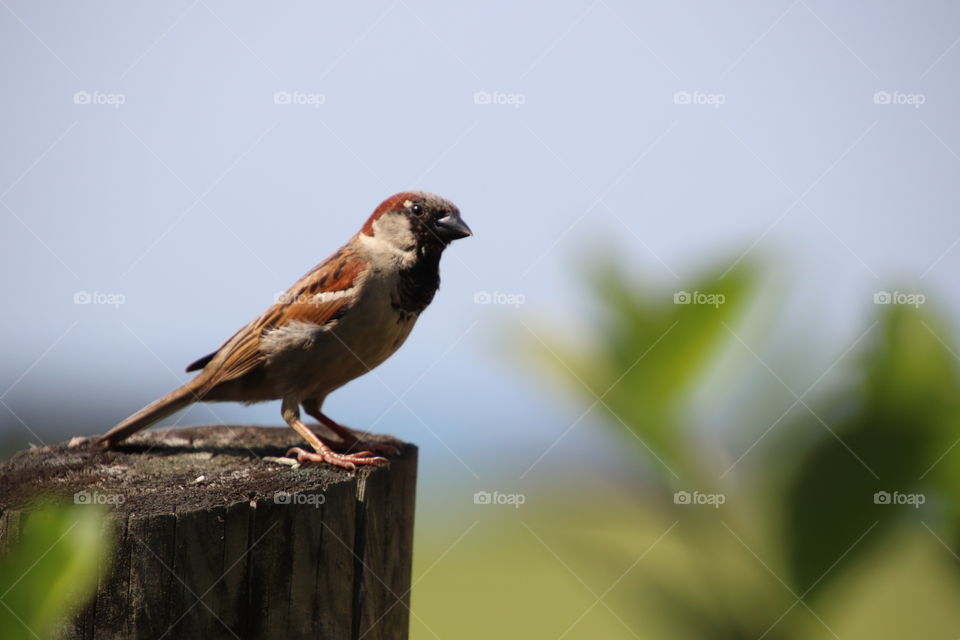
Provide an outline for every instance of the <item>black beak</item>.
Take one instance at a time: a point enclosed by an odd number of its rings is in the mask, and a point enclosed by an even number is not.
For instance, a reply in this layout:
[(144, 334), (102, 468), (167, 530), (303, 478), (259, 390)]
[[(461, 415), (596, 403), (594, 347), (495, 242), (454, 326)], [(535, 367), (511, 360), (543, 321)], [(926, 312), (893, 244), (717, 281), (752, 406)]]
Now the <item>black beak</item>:
[(446, 241), (450, 241), (474, 235), (471, 230), (462, 219), (458, 212), (453, 212), (435, 222), (435, 231), (438, 237)]

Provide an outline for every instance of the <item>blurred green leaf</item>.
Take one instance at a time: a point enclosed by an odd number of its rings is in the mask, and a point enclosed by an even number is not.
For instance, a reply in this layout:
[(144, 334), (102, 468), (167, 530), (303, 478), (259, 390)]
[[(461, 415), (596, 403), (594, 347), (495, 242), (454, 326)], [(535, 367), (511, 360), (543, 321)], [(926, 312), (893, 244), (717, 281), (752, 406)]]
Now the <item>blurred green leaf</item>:
[(731, 338), (728, 327), (734, 324), (751, 300), (757, 278), (756, 268), (745, 262), (727, 272), (727, 260), (684, 288), (671, 291), (652, 292), (632, 282), (614, 257), (609, 257), (595, 265), (588, 276), (588, 290), (595, 294), (600, 312), (590, 349), (559, 340), (535, 343), (539, 363), (561, 374), (570, 388), (583, 395), (588, 402), (596, 402), (610, 417), (609, 423), (633, 444), (640, 440), (671, 466), (690, 469), (687, 451), (688, 430), (684, 429), (683, 411), (689, 394), (710, 370), (720, 350)]
[(30, 511), (26, 517), (19, 540), (0, 561), (0, 640), (47, 639), (53, 637), (59, 625), (79, 609), (94, 592), (97, 584), (98, 568), (108, 557), (111, 541), (105, 533), (103, 510), (87, 505), (47, 504)]
[[(644, 570), (622, 576), (623, 600), (637, 609), (638, 622), (658, 637), (767, 638), (813, 638), (832, 630), (820, 611), (850, 622), (862, 617), (896, 619), (898, 612), (877, 612), (875, 602), (890, 603), (904, 594), (865, 590), (870, 569), (889, 565), (901, 542), (956, 556), (950, 543), (960, 541), (960, 462), (960, 355), (944, 322), (928, 307), (884, 306), (854, 352), (860, 356), (843, 380), (815, 397), (802, 397), (755, 440), (757, 462), (729, 478), (714, 467), (731, 453), (710, 451), (691, 439), (696, 414), (691, 411), (705, 382), (727, 381), (743, 392), (738, 424), (770, 426), (767, 394), (725, 366), (732, 347), (742, 351), (737, 325), (753, 294), (758, 273), (751, 265), (708, 273), (682, 291), (665, 293), (635, 281), (614, 258), (606, 258), (589, 271), (588, 290), (597, 299), (583, 340), (545, 339), (536, 330), (535, 352), (544, 371), (557, 374), (566, 385), (607, 412), (610, 424), (629, 441), (640, 440), (680, 476), (683, 487), (725, 495), (725, 505), (715, 510), (661, 503), (664, 487), (631, 486), (641, 498), (644, 521), (666, 506), (676, 519), (676, 530), (644, 562)], [(612, 546), (602, 527), (590, 541), (578, 546), (586, 564), (616, 569), (646, 555)], [(806, 341), (796, 340), (798, 348), (785, 363), (784, 371), (803, 370)], [(942, 579), (927, 592), (946, 602), (959, 591)], [(842, 603), (859, 602), (858, 614), (849, 615)]]
[(852, 560), (872, 550), (905, 518), (917, 519), (918, 510), (909, 504), (883, 504), (886, 496), (921, 494), (928, 503), (934, 498), (923, 478), (939, 455), (937, 445), (956, 436), (960, 422), (960, 400), (957, 362), (946, 345), (946, 333), (930, 313), (903, 306), (887, 307), (873, 330), (873, 342), (862, 361), (861, 386), (816, 407), (797, 407), (799, 417), (786, 431), (796, 433), (818, 430), (822, 435), (792, 470), (785, 491), (784, 540), (797, 591), (820, 592), (852, 566)]

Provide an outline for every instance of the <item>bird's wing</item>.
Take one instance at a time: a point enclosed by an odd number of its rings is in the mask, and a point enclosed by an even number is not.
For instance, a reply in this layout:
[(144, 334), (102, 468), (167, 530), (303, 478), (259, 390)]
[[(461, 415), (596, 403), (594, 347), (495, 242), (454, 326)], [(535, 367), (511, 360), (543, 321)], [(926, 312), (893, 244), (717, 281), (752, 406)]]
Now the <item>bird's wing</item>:
[(191, 364), (187, 371), (210, 367), (208, 385), (211, 386), (241, 377), (266, 361), (266, 355), (261, 348), (261, 340), (265, 333), (299, 323), (325, 327), (339, 319), (355, 301), (363, 284), (367, 264), (346, 246), (310, 271), (289, 289), (265, 312), (226, 341), (219, 350)]

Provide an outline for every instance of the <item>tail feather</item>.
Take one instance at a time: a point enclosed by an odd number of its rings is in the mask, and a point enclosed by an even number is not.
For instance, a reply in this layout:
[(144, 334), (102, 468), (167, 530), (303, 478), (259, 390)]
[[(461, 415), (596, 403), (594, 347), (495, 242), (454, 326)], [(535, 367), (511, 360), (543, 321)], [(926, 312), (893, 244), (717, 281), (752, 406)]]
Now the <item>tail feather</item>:
[(198, 377), (193, 380), (163, 396), (127, 418), (118, 424), (97, 440), (97, 444), (113, 445), (167, 417), (196, 401), (200, 400), (200, 386)]

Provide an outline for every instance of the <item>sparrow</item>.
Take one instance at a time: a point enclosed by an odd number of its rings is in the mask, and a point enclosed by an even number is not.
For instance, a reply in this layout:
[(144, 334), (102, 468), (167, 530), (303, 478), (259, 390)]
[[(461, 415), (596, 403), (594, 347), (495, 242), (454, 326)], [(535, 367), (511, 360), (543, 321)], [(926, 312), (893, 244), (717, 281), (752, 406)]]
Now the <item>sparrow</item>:
[[(391, 455), (399, 452), (393, 445), (364, 441), (358, 434), (329, 418), (320, 410), (327, 395), (381, 364), (403, 344), (420, 315), (431, 302), (439, 286), (439, 260), (451, 241), (473, 235), (456, 206), (442, 197), (422, 191), (406, 191), (387, 198), (374, 211), (360, 230), (342, 247), (292, 285), (271, 307), (228, 339), (219, 349), (188, 365), (186, 372), (200, 371), (194, 378), (120, 422), (96, 441), (102, 445), (111, 446), (195, 402), (230, 401), (253, 403), (280, 399), (282, 418), (313, 448), (312, 452), (296, 446), (286, 453), (301, 462), (323, 462), (350, 469), (387, 461), (376, 453)], [(332, 450), (336, 443), (323, 440), (301, 420), (300, 408), (338, 435), (344, 454)]]

